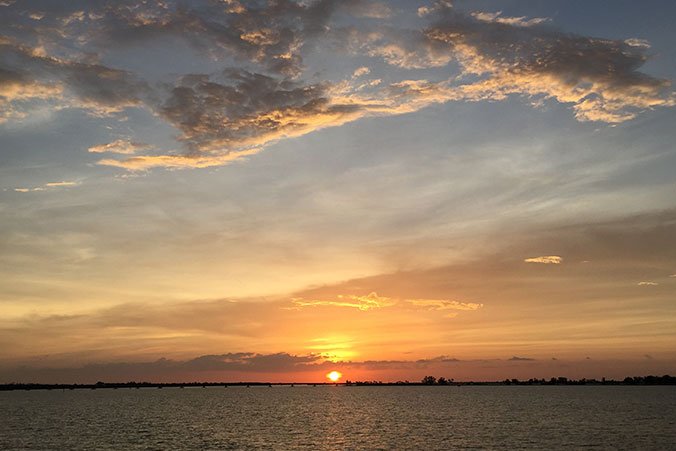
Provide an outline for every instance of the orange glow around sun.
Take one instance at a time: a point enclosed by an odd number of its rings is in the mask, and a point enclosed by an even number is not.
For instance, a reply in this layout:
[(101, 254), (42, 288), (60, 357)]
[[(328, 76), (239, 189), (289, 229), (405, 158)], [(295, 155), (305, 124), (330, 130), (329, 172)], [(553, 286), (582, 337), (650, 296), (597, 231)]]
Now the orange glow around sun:
[(329, 373), (325, 376), (333, 382), (337, 382), (342, 376), (341, 372), (333, 371)]

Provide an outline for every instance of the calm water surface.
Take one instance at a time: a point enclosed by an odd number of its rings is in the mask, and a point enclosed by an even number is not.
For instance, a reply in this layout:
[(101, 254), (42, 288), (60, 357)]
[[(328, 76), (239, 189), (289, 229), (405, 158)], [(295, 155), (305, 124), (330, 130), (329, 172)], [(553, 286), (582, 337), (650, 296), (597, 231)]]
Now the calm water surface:
[(586, 386), (340, 387), (232, 387), (50, 391), (0, 392), (0, 450), (111, 450), (326, 449), (587, 449), (617, 449), (662, 450), (676, 449), (676, 387)]

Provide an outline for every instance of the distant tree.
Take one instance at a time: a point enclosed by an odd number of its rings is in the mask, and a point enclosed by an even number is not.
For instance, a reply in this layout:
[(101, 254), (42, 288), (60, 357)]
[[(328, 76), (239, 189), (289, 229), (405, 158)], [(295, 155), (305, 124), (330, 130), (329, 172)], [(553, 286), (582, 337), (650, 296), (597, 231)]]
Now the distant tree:
[(421, 383), (427, 385), (434, 385), (436, 382), (436, 378), (433, 376), (426, 376), (422, 379)]
[(442, 385), (447, 385), (448, 383), (448, 381), (443, 377), (439, 377), (438, 381), (437, 379), (437, 384)]

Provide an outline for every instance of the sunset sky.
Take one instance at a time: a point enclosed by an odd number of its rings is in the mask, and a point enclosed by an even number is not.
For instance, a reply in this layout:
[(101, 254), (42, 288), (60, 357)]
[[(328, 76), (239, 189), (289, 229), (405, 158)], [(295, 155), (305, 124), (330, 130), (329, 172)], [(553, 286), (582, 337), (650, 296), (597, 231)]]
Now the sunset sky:
[(0, 382), (180, 381), (323, 381), (332, 369), (353, 380), (418, 380), (426, 374), (468, 380), (565, 376), (594, 378), (676, 373), (676, 87), (676, 2), (655, 0), (461, 0), (449, 1), (301, 0), (145, 0), (0, 0)]

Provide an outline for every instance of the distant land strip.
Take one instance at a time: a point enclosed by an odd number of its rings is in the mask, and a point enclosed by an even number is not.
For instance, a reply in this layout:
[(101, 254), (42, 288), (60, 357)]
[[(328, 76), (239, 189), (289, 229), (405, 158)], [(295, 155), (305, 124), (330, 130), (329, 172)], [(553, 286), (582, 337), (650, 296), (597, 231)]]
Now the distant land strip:
[(87, 389), (94, 390), (98, 389), (185, 388), (228, 387), (287, 386), (291, 387), (298, 386), (447, 386), (473, 386), (538, 385), (542, 386), (563, 385), (634, 385), (638, 386), (659, 385), (676, 385), (676, 377), (666, 375), (661, 376), (627, 377), (623, 380), (601, 379), (584, 379), (574, 380), (561, 377), (547, 379), (532, 379), (526, 380), (510, 379), (488, 382), (463, 381), (459, 382), (452, 379), (441, 378), (437, 379), (429, 375), (419, 382), (399, 381), (395, 382), (369, 381), (323, 382), (318, 383), (306, 382), (182, 382), (163, 383), (143, 382), (126, 382), (120, 383), (100, 381), (94, 384), (50, 384), (28, 383), (14, 383), (0, 384), (0, 391), (27, 390), (64, 390)]

